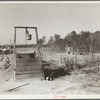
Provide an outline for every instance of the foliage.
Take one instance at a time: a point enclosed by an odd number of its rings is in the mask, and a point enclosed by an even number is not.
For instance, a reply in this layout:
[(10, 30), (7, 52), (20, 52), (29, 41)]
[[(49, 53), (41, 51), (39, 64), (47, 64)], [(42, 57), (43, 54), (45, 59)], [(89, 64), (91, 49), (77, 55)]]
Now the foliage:
[(83, 52), (83, 53), (85, 52), (90, 53), (88, 52), (92, 52), (91, 50), (93, 49), (93, 52), (99, 52), (100, 50), (100, 38), (99, 40), (100, 36), (100, 31), (95, 31), (97, 32), (92, 33), (88, 31), (81, 31), (79, 34), (74, 31), (73, 31), (69, 33), (63, 38), (60, 38), (62, 37), (58, 34), (55, 34), (54, 37), (52, 35), (47, 43), (48, 46), (53, 47), (54, 47), (54, 49), (62, 51), (60, 50), (63, 50), (64, 51), (66, 47), (67, 45), (67, 47), (71, 47), (73, 48), (73, 52), (77, 52), (75, 51), (79, 52)]
[(38, 40), (38, 42), (39, 48), (43, 46), (46, 42), (46, 37), (44, 35), (42, 38)]
[(48, 43), (47, 43), (49, 47), (53, 46), (54, 44), (54, 39), (52, 35), (48, 41)]

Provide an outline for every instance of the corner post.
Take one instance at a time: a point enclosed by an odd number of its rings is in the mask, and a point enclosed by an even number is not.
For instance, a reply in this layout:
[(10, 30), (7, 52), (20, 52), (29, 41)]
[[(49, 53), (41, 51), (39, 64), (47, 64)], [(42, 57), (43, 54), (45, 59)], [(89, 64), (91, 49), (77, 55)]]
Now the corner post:
[(36, 36), (36, 43), (37, 41), (36, 45), (37, 43), (37, 48), (39, 52), (39, 55), (41, 55), (38, 44), (38, 36), (37, 27), (35, 28)]
[(13, 50), (14, 56), (14, 60), (13, 58), (14, 62), (14, 67), (12, 68), (13, 70), (12, 74), (13, 72), (13, 81), (17, 80), (16, 79), (15, 77), (16, 73), (16, 27), (13, 28), (15, 28), (14, 37), (14, 52)]

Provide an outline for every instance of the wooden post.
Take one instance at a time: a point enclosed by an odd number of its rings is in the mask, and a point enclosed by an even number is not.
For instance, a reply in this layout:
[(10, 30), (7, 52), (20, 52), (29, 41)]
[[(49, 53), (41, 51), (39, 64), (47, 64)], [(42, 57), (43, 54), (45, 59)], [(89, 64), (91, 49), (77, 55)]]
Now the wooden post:
[(66, 56), (65, 54), (64, 58), (64, 62), (65, 72), (68, 66), (69, 67), (68, 65), (67, 67), (67, 63), (69, 60)]
[(27, 33), (26, 32), (27, 28), (26, 26), (25, 35), (25, 44), (26, 46), (27, 37)]
[(75, 69), (78, 69), (77, 64), (77, 57), (78, 47), (76, 45), (76, 49), (75, 58)]
[(60, 62), (62, 66), (63, 64), (63, 56), (61, 55), (60, 58)]
[(78, 49), (76, 45), (76, 49), (75, 60), (75, 65), (77, 65), (77, 55)]
[(91, 60), (93, 64), (93, 40), (92, 42), (93, 37), (92, 34), (94, 33), (91, 33)]
[(38, 45), (38, 35), (37, 28), (35, 28), (36, 36), (36, 41)]
[(17, 47), (15, 47), (16, 43), (16, 27), (15, 29), (14, 40), (14, 56), (16, 52), (15, 48)]
[(75, 65), (77, 65), (77, 52), (75, 55)]
[(38, 33), (37, 28), (35, 28), (36, 36), (36, 43), (37, 41), (36, 45), (37, 43), (37, 48), (39, 52), (39, 55), (41, 55), (38, 44)]
[(15, 81), (16, 80), (15, 76), (16, 72), (16, 28), (15, 28), (14, 41), (14, 52), (13, 50), (14, 56), (14, 60), (13, 58), (14, 62), (14, 67), (12, 68), (13, 70), (12, 75), (13, 73), (13, 80)]

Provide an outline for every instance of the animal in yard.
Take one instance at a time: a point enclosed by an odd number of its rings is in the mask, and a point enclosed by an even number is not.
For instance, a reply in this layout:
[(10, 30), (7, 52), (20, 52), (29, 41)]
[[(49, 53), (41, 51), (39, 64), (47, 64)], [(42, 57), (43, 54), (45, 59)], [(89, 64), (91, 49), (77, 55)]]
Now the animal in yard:
[(67, 73), (64, 68), (60, 68), (52, 69), (48, 68), (48, 65), (46, 69), (45, 67), (43, 70), (44, 74), (44, 80), (52, 81), (54, 78), (58, 78), (57, 77), (66, 75)]

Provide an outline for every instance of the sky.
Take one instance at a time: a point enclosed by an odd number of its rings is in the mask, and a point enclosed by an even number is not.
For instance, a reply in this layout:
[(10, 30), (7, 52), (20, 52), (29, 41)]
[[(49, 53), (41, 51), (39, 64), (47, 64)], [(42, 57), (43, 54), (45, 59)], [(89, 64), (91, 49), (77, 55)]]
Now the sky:
[[(98, 30), (100, 30), (100, 3), (0, 3), (0, 43), (3, 44), (10, 44), (10, 41), (11, 39), (13, 44), (14, 32), (14, 26), (27, 26), (38, 27), (38, 32), (39, 38), (43, 38), (41, 37), (46, 36), (47, 41), (50, 37), (50, 36), (54, 36), (54, 34), (58, 34), (61, 35), (62, 38), (66, 36), (69, 33), (74, 30), (75, 31), (78, 33), (79, 33), (83, 30), (85, 31), (89, 30), (90, 32), (94, 32)], [(17, 32), (17, 42), (18, 44), (25, 43), (25, 30), (21, 29), (18, 29)], [(35, 34), (34, 30), (29, 30), (30, 34), (32, 34), (32, 39), (31, 41), (27, 41), (27, 43), (31, 43), (35, 42)]]

